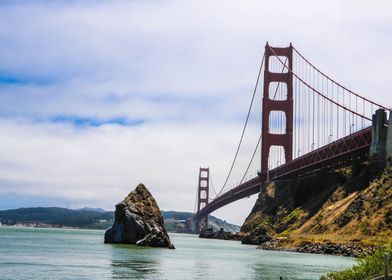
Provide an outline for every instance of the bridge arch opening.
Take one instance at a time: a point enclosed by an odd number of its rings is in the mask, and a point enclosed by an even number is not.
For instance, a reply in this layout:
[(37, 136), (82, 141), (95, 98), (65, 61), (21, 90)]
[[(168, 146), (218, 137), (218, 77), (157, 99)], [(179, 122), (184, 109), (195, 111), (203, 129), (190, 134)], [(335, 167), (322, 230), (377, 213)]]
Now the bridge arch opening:
[(276, 145), (272, 145), (269, 150), (268, 164), (268, 168), (269, 170), (277, 167), (281, 165), (285, 164), (285, 150), (283, 146)]
[(287, 84), (284, 82), (270, 82), (269, 85), (269, 99), (271, 100), (282, 101), (287, 100)]
[[(269, 57), (269, 63), (268, 67), (269, 72), (274, 73), (288, 73), (288, 58), (285, 56), (275, 56), (273, 55)], [(283, 61), (287, 67), (284, 67), (282, 63)]]
[(279, 134), (281, 135), (286, 134), (286, 113), (283, 111), (270, 111), (269, 118), (269, 133), (272, 134)]

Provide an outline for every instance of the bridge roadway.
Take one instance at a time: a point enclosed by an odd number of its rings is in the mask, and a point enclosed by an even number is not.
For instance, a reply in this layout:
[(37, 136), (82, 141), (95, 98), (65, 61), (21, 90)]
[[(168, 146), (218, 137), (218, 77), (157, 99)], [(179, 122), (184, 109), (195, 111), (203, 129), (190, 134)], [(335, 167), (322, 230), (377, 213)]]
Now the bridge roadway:
[(261, 182), (280, 180), (315, 174), (324, 171), (348, 166), (352, 163), (352, 158), (356, 157), (362, 161), (367, 159), (372, 139), (371, 127), (369, 127), (342, 138), (295, 159), (289, 162), (269, 171), (268, 174), (263, 174), (245, 182), (234, 188), (224, 193), (217, 197), (206, 206), (201, 209), (199, 213), (195, 214), (194, 219), (197, 220), (230, 203), (248, 196), (261, 192)]

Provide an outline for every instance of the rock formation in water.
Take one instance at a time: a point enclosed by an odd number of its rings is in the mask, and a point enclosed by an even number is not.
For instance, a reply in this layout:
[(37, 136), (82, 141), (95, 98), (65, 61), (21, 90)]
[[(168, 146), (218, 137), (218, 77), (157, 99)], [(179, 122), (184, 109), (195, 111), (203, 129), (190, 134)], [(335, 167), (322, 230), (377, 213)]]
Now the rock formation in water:
[(105, 232), (105, 243), (117, 243), (134, 244), (142, 246), (161, 247), (166, 247), (174, 249), (164, 226), (164, 222), (159, 208), (155, 200), (149, 191), (143, 184), (139, 184), (134, 191), (130, 192), (128, 196), (123, 201), (116, 205), (114, 225)]

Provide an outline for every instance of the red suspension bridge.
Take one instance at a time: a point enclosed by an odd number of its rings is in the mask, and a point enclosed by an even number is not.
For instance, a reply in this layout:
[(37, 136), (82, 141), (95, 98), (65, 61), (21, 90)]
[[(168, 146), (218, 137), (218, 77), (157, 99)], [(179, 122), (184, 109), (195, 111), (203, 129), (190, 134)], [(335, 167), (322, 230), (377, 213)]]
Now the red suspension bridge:
[[(265, 184), (270, 181), (295, 178), (324, 172), (351, 165), (353, 161), (361, 162), (367, 160), (370, 154), (375, 155), (382, 164), (388, 153), (387, 141), (388, 127), (386, 115), (387, 108), (355, 93), (329, 77), (317, 68), (290, 44), (287, 48), (271, 47), (267, 42), (246, 119), (233, 161), (222, 187), (217, 193), (212, 183), (209, 168), (200, 168), (194, 219), (198, 230), (207, 226), (208, 214), (232, 202), (263, 191)], [(248, 164), (239, 168), (240, 180), (229, 188), (229, 181), (233, 179), (242, 150), (249, 156)], [(256, 128), (252, 143), (244, 144), (248, 127)], [(256, 105), (260, 86), (262, 83), (262, 95), (261, 104)], [(210, 184), (216, 198), (210, 199)], [(261, 132), (258, 127), (261, 122)], [(256, 117), (261, 115), (261, 120)]]

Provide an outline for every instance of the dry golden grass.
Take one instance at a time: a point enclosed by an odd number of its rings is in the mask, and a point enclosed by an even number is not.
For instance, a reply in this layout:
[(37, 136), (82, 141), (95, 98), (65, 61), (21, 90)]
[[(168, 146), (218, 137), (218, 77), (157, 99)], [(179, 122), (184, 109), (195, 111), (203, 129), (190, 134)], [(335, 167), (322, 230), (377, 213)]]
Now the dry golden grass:
[[(345, 184), (339, 185), (329, 197), (315, 213), (310, 216), (309, 205), (296, 205), (289, 202), (294, 193), (287, 192), (285, 188), (281, 188), (279, 193), (272, 183), (267, 187), (267, 196), (273, 199), (272, 203), (268, 200), (262, 201), (263, 210), (253, 213), (246, 222), (250, 227), (260, 225), (266, 226), (283, 247), (296, 247), (305, 242), (313, 242), (354, 243), (365, 246), (380, 246), (392, 241), (392, 226), (391, 222), (392, 204), (392, 167), (388, 167), (386, 171), (368, 185), (361, 188), (352, 188), (357, 182), (356, 177), (352, 180), (348, 179)], [(267, 216), (271, 211), (262, 212), (268, 208), (269, 203), (278, 209), (273, 216)], [(347, 170), (346, 178), (350, 178), (350, 174)], [(313, 199), (320, 199), (317, 195)]]

